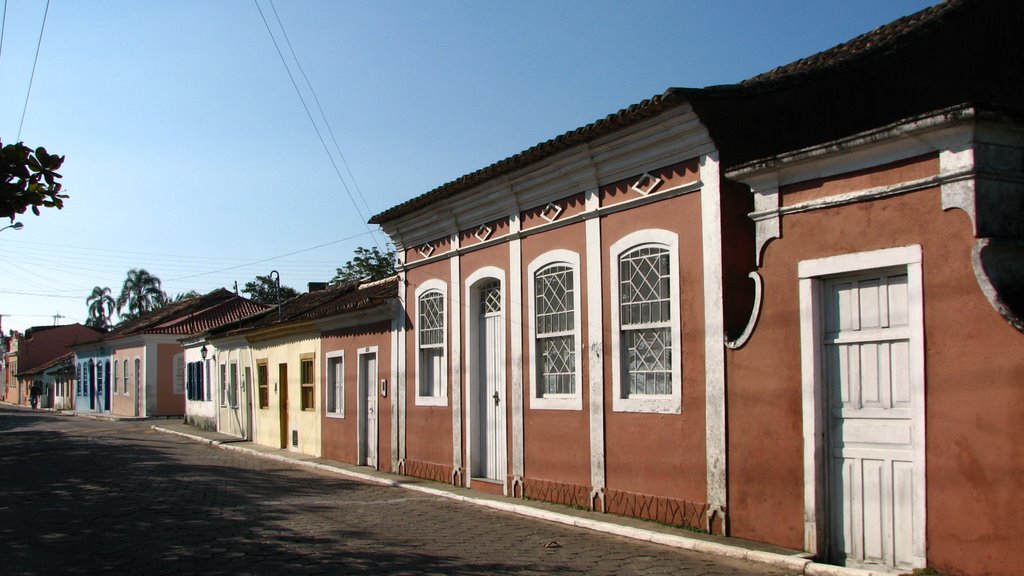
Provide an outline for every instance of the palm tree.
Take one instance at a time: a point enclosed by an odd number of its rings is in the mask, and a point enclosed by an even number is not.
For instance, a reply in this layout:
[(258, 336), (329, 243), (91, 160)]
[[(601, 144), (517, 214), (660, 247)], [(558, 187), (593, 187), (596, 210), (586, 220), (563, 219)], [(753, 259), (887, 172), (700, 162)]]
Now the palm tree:
[(105, 287), (95, 286), (91, 294), (87, 297), (88, 313), (89, 317), (86, 323), (86, 325), (96, 328), (103, 329), (109, 328), (110, 318), (115, 308), (115, 302), (111, 295), (111, 291), (109, 287)]
[[(136, 318), (163, 305), (168, 298), (161, 288), (161, 280), (142, 268), (129, 270), (123, 285), (121, 293), (116, 302), (118, 312), (122, 318)], [(127, 314), (121, 315), (121, 311), (127, 306)]]

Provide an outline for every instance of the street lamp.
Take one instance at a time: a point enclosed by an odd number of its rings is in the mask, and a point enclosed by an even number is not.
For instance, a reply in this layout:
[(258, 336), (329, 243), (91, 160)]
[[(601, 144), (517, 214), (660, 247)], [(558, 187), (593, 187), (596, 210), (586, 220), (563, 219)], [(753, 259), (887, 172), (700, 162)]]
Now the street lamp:
[(24, 226), (25, 225), (21, 222), (16, 222), (13, 224), (9, 225), (2, 228), (0, 228), (0, 232), (1, 231), (8, 229), (8, 228), (16, 230), (21, 230)]

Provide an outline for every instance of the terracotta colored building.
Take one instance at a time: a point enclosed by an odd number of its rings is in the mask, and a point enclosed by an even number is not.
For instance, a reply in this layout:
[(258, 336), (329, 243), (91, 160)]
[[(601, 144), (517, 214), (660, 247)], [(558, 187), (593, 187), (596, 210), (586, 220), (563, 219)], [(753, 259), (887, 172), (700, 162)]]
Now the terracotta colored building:
[(72, 346), (78, 343), (94, 339), (102, 332), (77, 323), (68, 325), (54, 326), (38, 326), (27, 329), (24, 335), (14, 332), (8, 340), (5, 356), (6, 388), (4, 392), (4, 401), (15, 404), (28, 405), (30, 400), (30, 387), (35, 383), (43, 384), (42, 369), (58, 358), (66, 354)]
[(1024, 420), (1024, 173), (1024, 46), (1019, 39), (1024, 10), (1019, 3), (961, 0), (926, 9), (831, 49), (736, 85), (672, 90), (460, 178), (375, 216), (399, 250), (401, 268), (394, 390), (394, 447), (398, 472), (510, 496), (524, 496), (699, 528), (814, 552), (825, 561), (897, 572), (927, 566), (953, 574), (1006, 574), (1024, 563), (1015, 541), (1024, 508), (1020, 486), (1024, 460), (1016, 446)]

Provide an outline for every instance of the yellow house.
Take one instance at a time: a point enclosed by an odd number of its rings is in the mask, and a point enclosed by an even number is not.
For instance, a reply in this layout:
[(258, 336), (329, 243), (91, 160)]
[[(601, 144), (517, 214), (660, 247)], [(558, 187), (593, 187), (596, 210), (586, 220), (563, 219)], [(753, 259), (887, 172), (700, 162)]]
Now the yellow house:
[[(277, 306), (233, 324), (210, 330), (204, 336), (216, 353), (213, 381), (219, 386), (211, 394), (219, 405), (218, 424), (220, 431), (252, 439), (256, 443), (264, 446), (289, 450), (317, 457), (322, 455), (322, 425), (324, 410), (322, 332), (337, 327), (337, 318), (341, 315), (377, 307), (395, 298), (397, 284), (392, 278), (389, 282), (349, 283), (326, 287), (295, 297)], [(251, 413), (252, 435), (230, 428), (235, 419), (243, 428), (248, 422)]]
[(253, 414), (255, 443), (295, 451), (314, 456), (321, 456), (321, 424), (318, 412), (320, 369), (320, 329), (307, 323), (279, 326), (246, 334), (255, 368), (255, 388)]

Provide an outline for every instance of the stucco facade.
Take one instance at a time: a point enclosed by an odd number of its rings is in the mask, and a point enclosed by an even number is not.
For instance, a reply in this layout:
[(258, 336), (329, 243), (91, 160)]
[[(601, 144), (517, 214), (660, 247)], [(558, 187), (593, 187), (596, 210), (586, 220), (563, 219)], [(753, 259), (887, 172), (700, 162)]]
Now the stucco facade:
[[(1017, 410), (1024, 400), (1019, 384), (1024, 381), (1024, 337), (985, 294), (987, 274), (1012, 274), (1012, 267), (986, 270), (977, 253), (1007, 206), (991, 203), (991, 181), (1001, 181), (1014, 164), (1004, 159), (1024, 156), (1024, 131), (963, 110), (892, 127), (888, 134), (849, 142), (841, 152), (793, 154), (776, 162), (773, 169), (743, 166), (730, 175), (750, 184), (762, 208), (754, 217), (771, 224), (759, 237), (763, 299), (758, 323), (745, 347), (729, 352), (730, 515), (734, 535), (812, 550), (827, 556), (844, 535), (830, 520), (838, 513), (827, 497), (840, 489), (826, 463), (808, 453), (821, 449), (830, 455), (829, 436), (838, 433), (807, 384), (818, 369), (827, 383), (829, 367), (815, 367), (805, 334), (807, 297), (800, 287), (829, 281), (799, 274), (803, 263), (851, 255), (864, 261), (845, 274), (887, 269), (877, 256), (896, 249), (918, 253), (918, 263), (896, 264), (897, 275), (920, 269), (921, 356), (917, 367), (911, 354), (909, 382), (918, 382), (921, 396), (905, 400), (914, 409), (911, 463), (915, 466), (911, 496), (916, 509), (906, 528), (911, 541), (901, 542), (882, 532), (877, 553), (897, 556), (895, 563), (903, 568), (926, 564), (955, 573), (986, 574), (1010, 573), (1024, 561), (1013, 541), (1016, 528), (1021, 525), (1018, 478), (1024, 470), (1024, 461), (1011, 455), (1023, 430)], [(966, 534), (955, 521), (980, 508), (1002, 512), (984, 515)], [(851, 366), (863, 371), (877, 362), (862, 347), (861, 360)], [(870, 552), (872, 535), (865, 530), (863, 547)], [(879, 374), (895, 383), (897, 374), (879, 370)], [(898, 406), (882, 394), (881, 405)], [(825, 419), (815, 434), (813, 419)], [(896, 443), (895, 429), (885, 441)], [(882, 468), (888, 476), (900, 468)]]
[[(255, 411), (256, 442), (268, 446), (282, 448), (315, 456), (321, 456), (320, 382), (321, 378), (321, 342), (318, 331), (304, 330), (296, 333), (275, 335), (271, 334), (248, 336), (252, 356), (257, 367), (263, 365), (267, 366), (269, 381), (269, 406)], [(303, 363), (312, 362), (312, 386), (313, 404), (303, 400)]]

